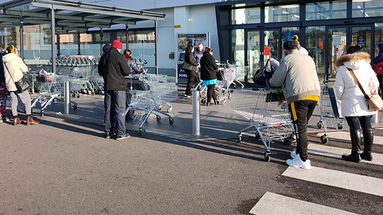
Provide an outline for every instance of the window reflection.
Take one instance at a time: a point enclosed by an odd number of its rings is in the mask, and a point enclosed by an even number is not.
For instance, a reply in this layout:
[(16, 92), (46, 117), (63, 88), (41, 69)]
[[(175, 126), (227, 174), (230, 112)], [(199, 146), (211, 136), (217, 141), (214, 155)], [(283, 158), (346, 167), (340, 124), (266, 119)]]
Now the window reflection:
[(352, 3), (352, 16), (355, 17), (369, 17), (382, 16), (383, 12), (383, 0), (353, 0)]
[(320, 2), (310, 3), (306, 4), (306, 20), (324, 20), (333, 19), (346, 18), (347, 14), (347, 2), (346, 0), (343, 0), (339, 1), (334, 1)]
[(231, 13), (231, 24), (245, 24), (260, 23), (261, 21), (260, 12), (260, 8), (258, 7), (256, 8), (247, 8), (233, 9)]
[(293, 5), (289, 5), (273, 6), (269, 6), (265, 7), (265, 23), (276, 22), (295, 21), (299, 21), (300, 16), (299, 15), (299, 7), (298, 3)]

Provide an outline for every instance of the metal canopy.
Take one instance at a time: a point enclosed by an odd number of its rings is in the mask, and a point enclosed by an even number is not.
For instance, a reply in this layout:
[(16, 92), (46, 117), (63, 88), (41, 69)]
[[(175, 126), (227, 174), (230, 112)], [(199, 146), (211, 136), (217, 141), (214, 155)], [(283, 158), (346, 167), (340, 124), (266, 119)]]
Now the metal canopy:
[(87, 31), (87, 29), (96, 27), (103, 28), (108, 28), (116, 24), (133, 25), (140, 21), (149, 20), (157, 21), (164, 20), (166, 14), (148, 11), (127, 9), (80, 2), (65, 0), (15, 0), (0, 4), (0, 25), (5, 26), (11, 26), (47, 24), (51, 24), (52, 15), (51, 11), (54, 10), (55, 16), (56, 32), (73, 30), (82, 31)]

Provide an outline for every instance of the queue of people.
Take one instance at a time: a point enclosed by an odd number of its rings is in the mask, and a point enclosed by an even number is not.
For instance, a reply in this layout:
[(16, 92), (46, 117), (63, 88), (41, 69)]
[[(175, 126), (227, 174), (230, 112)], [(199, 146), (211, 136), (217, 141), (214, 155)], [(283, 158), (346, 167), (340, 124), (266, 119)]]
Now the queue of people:
[[(31, 98), (29, 92), (29, 84), (24, 81), (25, 75), (28, 71), (28, 68), (18, 54), (18, 49), (14, 45), (10, 45), (4, 52), (4, 47), (1, 43), (0, 48), (1, 54), (1, 61), (2, 65), (0, 68), (0, 115), (1, 121), (9, 121), (9, 119), (3, 115), (5, 114), (7, 97), (9, 94), (11, 98), (11, 103), (12, 121), (14, 126), (19, 125), (23, 123), (27, 125), (31, 125), (40, 124), (32, 117)], [(21, 101), (24, 107), (26, 116), (26, 120), (21, 120), (19, 116), (18, 109), (18, 103), (19, 99)]]
[[(377, 94), (380, 85), (376, 74), (370, 65), (371, 61), (369, 54), (361, 51), (361, 47), (353, 45), (349, 47), (346, 54), (338, 59), (336, 63), (337, 69), (335, 87), (336, 97), (341, 105), (341, 113), (345, 117), (350, 129), (351, 145), (351, 154), (343, 155), (342, 159), (346, 161), (357, 162), (363, 160), (372, 161), (372, 152), (373, 140), (372, 117), (377, 111), (370, 109), (366, 101), (366, 97)], [(311, 168), (311, 163), (307, 156), (308, 145), (306, 132), (308, 123), (317, 103), (320, 99), (320, 86), (314, 61), (301, 47), (296, 37), (294, 40), (285, 42), (283, 46), (286, 56), (282, 58), (280, 62), (273, 59), (271, 61), (276, 70), (269, 82), (272, 87), (281, 87), (288, 104), (290, 113), (293, 120), (294, 127), (294, 131), (297, 141), (297, 145), (296, 149), (290, 153), (291, 158), (285, 162), (290, 166), (306, 169)], [(361, 152), (361, 129), (363, 134), (364, 146), (363, 152)]]

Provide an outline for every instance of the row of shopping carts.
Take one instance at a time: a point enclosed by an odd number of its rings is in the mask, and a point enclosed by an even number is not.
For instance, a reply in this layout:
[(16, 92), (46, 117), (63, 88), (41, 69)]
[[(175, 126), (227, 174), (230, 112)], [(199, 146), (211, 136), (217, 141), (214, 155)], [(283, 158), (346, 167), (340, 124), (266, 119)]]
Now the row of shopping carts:
[[(260, 88), (261, 89), (247, 90), (243, 90), (237, 91), (233, 104), (233, 108), (235, 112), (250, 122), (250, 125), (238, 132), (237, 141), (240, 143), (244, 134), (249, 134), (262, 142), (265, 149), (264, 155), (265, 161), (270, 161), (271, 149), (271, 144), (275, 141), (283, 142), (289, 145), (295, 136), (294, 126), (289, 112), (287, 103), (283, 101), (275, 101), (270, 99), (276, 90)], [(343, 123), (341, 118), (339, 109), (340, 105), (335, 96), (332, 82), (326, 81), (321, 85), (321, 99), (319, 103), (320, 115), (320, 119), (317, 124), (319, 129), (324, 129), (324, 132), (320, 139), (323, 144), (327, 144), (328, 140), (327, 134), (329, 126), (338, 130), (343, 128)]]

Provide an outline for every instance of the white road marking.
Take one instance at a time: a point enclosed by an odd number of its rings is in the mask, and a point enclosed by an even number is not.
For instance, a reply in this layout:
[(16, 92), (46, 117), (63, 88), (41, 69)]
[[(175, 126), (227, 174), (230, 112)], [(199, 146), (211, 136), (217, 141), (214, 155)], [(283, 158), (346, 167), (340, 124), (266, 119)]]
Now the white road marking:
[(279, 215), (283, 214), (306, 215), (357, 215), (353, 213), (326, 206), (313, 203), (297, 199), (292, 198), (269, 192), (266, 192), (253, 208), (249, 212), (250, 214), (261, 215)]
[[(337, 147), (328, 146), (316, 144), (309, 144), (308, 149), (309, 147), (308, 153), (312, 154), (329, 157), (337, 158), (341, 158), (343, 154), (349, 154), (351, 153), (351, 149), (349, 149)], [(368, 161), (362, 160), (362, 162), (378, 165), (383, 165), (383, 154), (376, 153), (372, 153), (373, 157), (373, 161)]]
[(293, 178), (326, 185), (346, 189), (366, 193), (379, 196), (383, 196), (383, 179), (366, 176), (349, 173), (340, 171), (322, 168), (312, 166), (312, 169), (305, 170), (292, 167), (287, 168), (285, 172), (281, 175)]
[[(350, 135), (349, 132), (339, 131), (337, 132), (328, 132), (327, 135), (329, 138), (333, 138), (343, 140), (347, 140), (351, 141)], [(383, 145), (383, 137), (381, 136), (374, 135), (374, 144), (381, 145)], [(319, 137), (323, 135), (325, 133), (318, 133), (317, 136)]]

